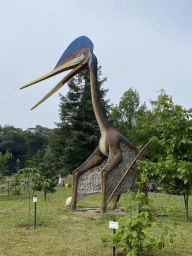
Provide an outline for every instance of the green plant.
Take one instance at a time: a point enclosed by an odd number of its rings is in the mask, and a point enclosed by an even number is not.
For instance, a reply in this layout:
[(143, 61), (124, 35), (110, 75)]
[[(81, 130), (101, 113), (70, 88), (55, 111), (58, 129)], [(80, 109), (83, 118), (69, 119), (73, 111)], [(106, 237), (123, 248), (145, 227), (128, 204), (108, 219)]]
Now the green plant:
[(138, 160), (138, 169), (143, 172), (144, 172), (148, 180), (154, 179), (158, 179), (168, 193), (173, 193), (182, 194), (184, 198), (184, 202), (186, 211), (186, 221), (189, 221), (188, 204), (190, 192), (192, 188), (192, 144), (192, 119), (191, 121), (192, 113), (192, 108), (187, 110), (180, 106), (173, 103), (172, 98), (166, 94), (164, 90), (161, 90), (161, 93), (158, 97), (158, 101), (151, 101), (152, 105), (154, 106), (153, 113), (156, 113), (157, 119), (152, 126), (161, 134), (160, 139), (158, 143), (160, 147), (163, 147), (164, 151), (163, 155), (158, 157), (158, 161), (155, 163), (150, 159), (140, 162)]
[(11, 194), (15, 195), (19, 195), (22, 193), (20, 192), (22, 188), (21, 185), (21, 177), (19, 173), (15, 173), (17, 174), (14, 174), (14, 178), (12, 182)]
[(8, 172), (7, 167), (6, 165), (8, 160), (12, 158), (13, 158), (13, 157), (12, 153), (9, 153), (9, 151), (5, 151), (7, 152), (4, 154), (0, 151), (0, 180), (4, 180), (5, 177)]
[[(121, 251), (125, 252), (127, 256), (132, 256), (143, 255), (144, 251), (151, 251), (155, 248), (160, 250), (164, 247), (165, 243), (165, 237), (169, 232), (169, 239), (171, 244), (179, 240), (183, 237), (181, 235), (177, 235), (176, 233), (167, 231), (169, 228), (165, 225), (163, 226), (163, 230), (162, 234), (152, 237), (149, 236), (149, 228), (153, 227), (154, 218), (154, 214), (152, 213), (150, 205), (150, 201), (145, 194), (141, 190), (141, 185), (143, 181), (139, 183), (140, 188), (137, 194), (133, 197), (135, 202), (130, 205), (127, 197), (123, 198), (126, 205), (124, 209), (128, 214), (127, 216), (123, 217), (118, 232), (112, 236), (105, 234), (101, 236), (101, 240), (102, 244), (110, 243), (117, 248), (120, 248)], [(136, 203), (138, 209), (135, 209), (135, 203)], [(129, 195), (130, 191), (126, 194)]]
[[(22, 190), (20, 196), (4, 195), (0, 195), (0, 228), (1, 232), (0, 247), (0, 255), (11, 256), (17, 255), (22, 256), (30, 255), (47, 256), (55, 255), (60, 256), (111, 256), (113, 255), (112, 248), (108, 246), (102, 247), (100, 241), (100, 235), (104, 233), (111, 234), (114, 232), (109, 228), (109, 220), (113, 220), (113, 216), (108, 209), (106, 218), (95, 218), (95, 214), (90, 216), (83, 215), (76, 212), (72, 212), (64, 208), (67, 198), (71, 196), (72, 188), (56, 187), (56, 193), (49, 194), (45, 202), (43, 193), (39, 191), (36, 192), (37, 198), (37, 225), (35, 231), (33, 227), (34, 223), (34, 204), (31, 197), (31, 212), (29, 229), (26, 229), (28, 218), (28, 193)], [(176, 211), (169, 212), (167, 217), (158, 217), (153, 224), (153, 228), (149, 228), (149, 233), (152, 237), (157, 234), (161, 234), (165, 223), (170, 229), (174, 228), (174, 223), (177, 222), (177, 230), (185, 236), (186, 240), (181, 243), (175, 243), (171, 246), (167, 241), (164, 248), (160, 251), (156, 249), (148, 254), (155, 256), (187, 256), (191, 255), (192, 249), (191, 237), (192, 231), (192, 227), (191, 222), (185, 222), (185, 208), (183, 204), (183, 197), (179, 195), (169, 195), (165, 193), (149, 193), (149, 198), (153, 200), (152, 209), (158, 212), (166, 212), (168, 207), (173, 207)], [(94, 194), (84, 198), (78, 202), (77, 207), (100, 207), (100, 194)], [(126, 196), (128, 201), (131, 195), (122, 194), (118, 204), (124, 208), (122, 197)], [(189, 212), (192, 212), (192, 196), (189, 199)], [(116, 221), (120, 222), (121, 217), (117, 215)], [(119, 251), (116, 249), (116, 256), (117, 256)], [(108, 206), (112, 206), (112, 201)]]

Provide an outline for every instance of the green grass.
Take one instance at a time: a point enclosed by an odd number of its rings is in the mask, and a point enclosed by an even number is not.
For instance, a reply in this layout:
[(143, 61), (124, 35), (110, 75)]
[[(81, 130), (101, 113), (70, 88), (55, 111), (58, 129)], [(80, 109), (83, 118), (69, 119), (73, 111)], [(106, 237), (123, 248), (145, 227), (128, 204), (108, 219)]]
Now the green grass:
[[(28, 218), (28, 194), (23, 194), (19, 196), (14, 196), (0, 195), (0, 255), (20, 255), (18, 256), (27, 255), (54, 255), (95, 256), (102, 255), (107, 256), (112, 255), (112, 248), (101, 246), (100, 240), (100, 236), (104, 233), (112, 234), (112, 230), (109, 227), (109, 220), (113, 220), (113, 216), (108, 214), (104, 218), (94, 219), (90, 217), (85, 217), (70, 211), (65, 208), (65, 202), (72, 192), (72, 188), (56, 188), (56, 193), (52, 194), (48, 194), (46, 203), (43, 201), (43, 192), (36, 192), (38, 198), (37, 207), (37, 226), (35, 231), (33, 226), (34, 216), (34, 204), (31, 199), (31, 207), (30, 228), (26, 229)], [(166, 223), (172, 230), (176, 221), (177, 227), (176, 231), (184, 234), (186, 241), (172, 245), (168, 242), (163, 250), (159, 251), (154, 251), (153, 255), (170, 256), (192, 255), (192, 245), (191, 241), (192, 233), (192, 197), (189, 198), (189, 213), (190, 221), (185, 223), (185, 212), (183, 198), (182, 196), (172, 196), (162, 193), (149, 193), (149, 198), (154, 199), (153, 210), (157, 212), (165, 213), (167, 208), (172, 206), (175, 210), (166, 217), (156, 217), (153, 229), (150, 229), (151, 236), (162, 232), (163, 223)], [(77, 207), (100, 207), (100, 195), (91, 195), (79, 201)], [(121, 217), (117, 217), (117, 221), (121, 222)]]

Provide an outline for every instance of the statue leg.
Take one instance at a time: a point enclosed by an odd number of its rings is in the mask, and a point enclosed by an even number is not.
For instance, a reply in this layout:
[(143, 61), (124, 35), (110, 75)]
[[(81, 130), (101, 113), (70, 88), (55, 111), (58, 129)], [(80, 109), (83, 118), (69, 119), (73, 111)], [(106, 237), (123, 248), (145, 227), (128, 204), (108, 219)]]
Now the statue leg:
[(73, 172), (73, 186), (72, 199), (71, 210), (75, 210), (76, 209), (77, 195), (78, 182), (79, 176), (83, 173), (87, 171), (93, 167), (96, 166), (102, 162), (105, 156), (102, 154), (99, 148), (100, 147), (97, 147), (90, 157), (79, 167), (75, 170)]
[[(101, 203), (101, 214), (104, 214), (106, 211), (106, 197), (107, 179), (108, 173), (114, 169), (114, 167), (115, 167), (121, 162), (122, 158), (122, 154), (120, 148), (114, 147), (110, 147), (111, 150), (113, 154), (113, 156), (110, 162), (106, 164), (106, 165), (103, 169), (101, 173), (102, 186)], [(117, 202), (119, 199), (120, 198), (116, 198)]]
[(72, 197), (71, 210), (75, 210), (76, 208), (77, 193), (78, 181), (79, 176), (78, 172), (77, 172), (73, 174), (73, 184)]
[(105, 172), (101, 172), (101, 180), (102, 184), (101, 199), (101, 214), (104, 214), (106, 211), (106, 194), (107, 178), (107, 173)]

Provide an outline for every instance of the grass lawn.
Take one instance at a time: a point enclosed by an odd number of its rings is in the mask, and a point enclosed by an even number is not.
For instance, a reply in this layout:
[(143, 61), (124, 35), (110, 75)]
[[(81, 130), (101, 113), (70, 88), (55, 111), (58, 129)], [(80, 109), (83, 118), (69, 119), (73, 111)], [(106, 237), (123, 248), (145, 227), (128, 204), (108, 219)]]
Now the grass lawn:
[[(58, 187), (55, 194), (48, 194), (46, 202), (43, 201), (43, 192), (36, 192), (38, 200), (37, 205), (37, 226), (35, 231), (33, 226), (34, 216), (34, 204), (31, 199), (31, 207), (30, 228), (26, 229), (28, 218), (28, 194), (23, 194), (19, 196), (14, 196), (0, 195), (0, 255), (20, 256), (25, 255), (54, 255), (95, 256), (99, 255), (108, 256), (112, 255), (112, 248), (107, 246), (101, 246), (100, 235), (105, 233), (112, 234), (113, 232), (109, 227), (109, 221), (113, 220), (113, 216), (108, 214), (104, 218), (94, 219), (90, 217), (82, 216), (68, 210), (64, 207), (66, 199), (72, 194), (72, 189), (63, 187), (61, 188)], [(177, 256), (192, 255), (192, 197), (189, 197), (189, 222), (185, 222), (185, 212), (183, 196), (171, 196), (164, 193), (149, 193), (149, 198), (154, 199), (153, 208), (156, 212), (166, 213), (166, 209), (171, 206), (175, 209), (166, 217), (156, 217), (153, 229), (150, 229), (150, 235), (158, 234), (162, 232), (164, 222), (173, 230), (175, 222), (177, 223), (177, 231), (183, 233), (186, 241), (171, 245), (167, 240), (165, 248), (161, 251), (155, 250), (152, 255), (172, 255)], [(100, 207), (100, 195), (95, 194), (87, 197), (78, 202), (77, 207)], [(117, 217), (116, 219), (119, 223), (122, 217)]]

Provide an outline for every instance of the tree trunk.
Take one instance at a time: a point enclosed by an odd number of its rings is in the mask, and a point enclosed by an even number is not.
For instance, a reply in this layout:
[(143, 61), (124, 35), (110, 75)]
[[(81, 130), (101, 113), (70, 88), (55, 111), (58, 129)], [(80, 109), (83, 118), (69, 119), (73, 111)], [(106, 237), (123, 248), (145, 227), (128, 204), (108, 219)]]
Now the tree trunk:
[(185, 220), (188, 221), (189, 220), (188, 217), (188, 201), (189, 195), (188, 186), (187, 184), (187, 188), (186, 195), (184, 192), (184, 199), (186, 212), (186, 216)]
[(46, 200), (46, 190), (44, 190), (44, 200)]
[(27, 230), (29, 228), (29, 224), (30, 216), (30, 191), (29, 193), (29, 206), (28, 219)]
[(141, 191), (146, 194), (146, 197), (148, 197), (148, 192), (146, 182), (145, 182), (143, 183), (142, 183), (141, 187)]

